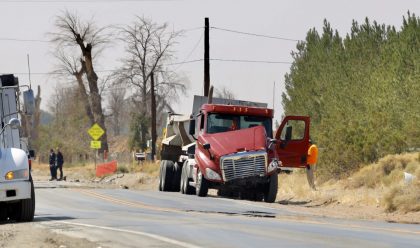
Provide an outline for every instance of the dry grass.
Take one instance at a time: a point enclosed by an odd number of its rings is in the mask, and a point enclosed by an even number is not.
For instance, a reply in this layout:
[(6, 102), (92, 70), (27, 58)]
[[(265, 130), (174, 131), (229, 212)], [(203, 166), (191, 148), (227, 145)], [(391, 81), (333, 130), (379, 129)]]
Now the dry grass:
[(382, 202), (384, 206), (386, 211), (393, 212), (398, 210), (406, 213), (409, 212), (415, 212), (420, 211), (420, 184), (418, 181), (409, 185), (400, 185), (392, 187), (385, 195)]
[[(376, 163), (369, 165), (363, 167), (349, 178), (342, 180), (332, 180), (318, 184), (316, 191), (310, 189), (306, 179), (306, 175), (304, 170), (298, 170), (289, 175), (283, 174), (279, 175), (279, 189), (278, 198), (281, 203), (290, 204), (324, 205), (333, 204), (343, 204), (351, 206), (366, 206), (383, 207), (385, 211), (390, 212), (398, 211), (403, 213), (420, 211), (420, 170), (419, 153), (406, 153), (408, 154), (390, 155), (381, 159)], [(410, 183), (404, 183), (404, 172), (411, 173), (417, 177)]]
[(347, 186), (350, 188), (358, 188), (363, 187), (376, 188), (381, 186), (385, 187), (389, 187), (394, 186), (402, 181), (404, 173), (402, 172), (407, 172), (413, 174), (420, 174), (420, 164), (418, 158), (418, 153), (405, 153), (407, 154), (389, 155), (379, 160), (377, 163), (369, 165), (363, 167), (351, 177), (347, 181)]
[[(157, 177), (159, 173), (159, 169), (160, 161), (154, 161), (156, 162), (148, 161), (144, 161), (140, 163), (136, 162), (129, 164), (118, 164), (118, 170), (122, 173), (136, 173), (140, 172), (148, 175), (152, 177)], [(121, 172), (122, 170), (126, 172)]]
[[(67, 178), (67, 180), (89, 180), (95, 178), (95, 167), (94, 163), (90, 163), (68, 164), (65, 163), (63, 167), (63, 173)], [(33, 162), (32, 165), (32, 171), (35, 179), (44, 179), (50, 177), (50, 169), (48, 164), (43, 163)]]
[(140, 165), (140, 172), (146, 173), (147, 174), (153, 177), (158, 177), (159, 173), (159, 171), (160, 161), (153, 162), (147, 161)]

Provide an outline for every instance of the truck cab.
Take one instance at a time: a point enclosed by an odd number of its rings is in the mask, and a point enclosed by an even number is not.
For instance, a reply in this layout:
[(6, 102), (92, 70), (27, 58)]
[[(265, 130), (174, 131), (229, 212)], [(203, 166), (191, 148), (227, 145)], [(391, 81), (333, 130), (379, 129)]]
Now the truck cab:
[(188, 160), (188, 168), (183, 170), (185, 175), (181, 175), (181, 191), (188, 193), (195, 191), (198, 196), (206, 196), (209, 188), (218, 189), (220, 195), (239, 195), (243, 198), (254, 200), (263, 200), (267, 202), (274, 202), (277, 194), (278, 182), (278, 171), (285, 167), (305, 167), (307, 151), (309, 147), (309, 117), (287, 116), (273, 138), (273, 130), (272, 126), (273, 110), (266, 108), (235, 105), (204, 104), (197, 118), (197, 123), (191, 122), (196, 127), (194, 133), (197, 139), (193, 159)]
[[(35, 205), (35, 196), (34, 187), (30, 171), (30, 164), (29, 157), (34, 153), (29, 151), (26, 143), (21, 139), (20, 130), (20, 120), (18, 119), (21, 114), (31, 114), (34, 108), (34, 98), (31, 88), (21, 93), (18, 79), (12, 75), (0, 75), (0, 116), (1, 120), (0, 135), (0, 222), (8, 220), (25, 221), (32, 221), (34, 217)], [(19, 94), (24, 94), (24, 109), (20, 108)]]
[(190, 117), (183, 115), (169, 115), (162, 145), (159, 179), (159, 191), (180, 191), (184, 194), (196, 194), (202, 197), (207, 195), (209, 189), (217, 189), (220, 196), (236, 196), (244, 199), (274, 202), (276, 198), (278, 187), (278, 172), (283, 169), (296, 168), (306, 168), (306, 162), (309, 145), (309, 117), (301, 116), (286, 116), (278, 130), (273, 131), (272, 122), (273, 110), (268, 108), (266, 104), (246, 101), (213, 98), (208, 104), (206, 97), (195, 96), (193, 106), (193, 113)]

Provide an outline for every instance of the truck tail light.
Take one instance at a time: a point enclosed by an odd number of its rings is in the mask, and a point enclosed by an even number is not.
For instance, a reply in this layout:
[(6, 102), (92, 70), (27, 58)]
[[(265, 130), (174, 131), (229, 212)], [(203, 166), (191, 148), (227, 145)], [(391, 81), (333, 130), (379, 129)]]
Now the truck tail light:
[(28, 158), (29, 171), (31, 171), (31, 161), (33, 160), (29, 159)]

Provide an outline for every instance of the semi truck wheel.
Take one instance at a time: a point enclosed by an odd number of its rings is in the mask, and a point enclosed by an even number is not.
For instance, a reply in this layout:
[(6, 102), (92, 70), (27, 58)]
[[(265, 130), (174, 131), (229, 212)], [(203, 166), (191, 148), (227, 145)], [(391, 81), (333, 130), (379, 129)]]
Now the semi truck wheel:
[(162, 187), (162, 172), (164, 160), (160, 162), (159, 175), (159, 184), (158, 188), (160, 192), (161, 191), (163, 190)]
[(162, 165), (161, 180), (161, 185), (162, 191), (171, 191), (172, 189), (172, 185), (171, 180), (173, 175), (172, 174), (174, 162), (168, 160), (164, 160)]
[(180, 190), (182, 194), (186, 194), (187, 187), (188, 183), (188, 161), (186, 160), (183, 165), (181, 172), (181, 181)]
[(272, 174), (269, 179), (269, 183), (267, 183), (266, 188), (264, 194), (264, 201), (270, 203), (271, 203), (275, 202), (278, 189), (278, 173), (276, 172)]
[(181, 171), (182, 167), (178, 164), (180, 163), (175, 162), (172, 166), (173, 169), (172, 174), (172, 184), (171, 191), (178, 192), (180, 191), (181, 181)]
[(181, 193), (184, 194), (185, 194), (185, 172), (184, 172), (186, 168), (186, 165), (187, 161), (184, 161), (184, 162), (181, 172), (180, 190)]
[(0, 222), (6, 221), (8, 217), (7, 207), (6, 204), (4, 204), (0, 203)]
[(195, 188), (189, 185), (189, 182), (192, 180), (188, 177), (189, 173), (189, 169), (188, 161), (185, 161), (182, 169), (181, 182), (182, 182), (181, 187), (181, 192), (184, 194), (191, 195), (196, 193)]
[(31, 198), (22, 200), (18, 203), (17, 204), (16, 221), (21, 222), (28, 222), (33, 220), (34, 219), (35, 205), (35, 196), (34, 187), (32, 179), (30, 179), (31, 185)]
[(208, 182), (206, 178), (203, 175), (199, 169), (198, 173), (196, 185), (196, 195), (202, 197), (206, 197), (208, 193)]

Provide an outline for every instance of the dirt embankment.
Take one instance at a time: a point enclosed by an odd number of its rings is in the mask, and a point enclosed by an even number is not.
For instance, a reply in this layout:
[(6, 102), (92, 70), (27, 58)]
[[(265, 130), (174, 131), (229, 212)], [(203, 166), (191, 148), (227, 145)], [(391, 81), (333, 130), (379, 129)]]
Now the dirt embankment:
[(13, 248), (17, 247), (22, 248), (32, 248), (36, 247), (49, 248), (80, 248), (78, 247), (95, 248), (100, 247), (99, 245), (84, 239), (67, 236), (56, 233), (42, 227), (36, 223), (22, 223), (16, 224), (12, 223), (2, 224), (0, 222), (0, 248)]
[(420, 223), (420, 156), (418, 152), (398, 155), (390, 155), (381, 159), (376, 163), (364, 166), (350, 177), (339, 180), (332, 180), (317, 184), (317, 190), (311, 190), (308, 185), (304, 171), (299, 171), (290, 175), (281, 174), (279, 180), (279, 192), (277, 198), (280, 204), (287, 205), (295, 209), (302, 209), (313, 214), (357, 219), (368, 219), (383, 220), (392, 222), (415, 223)]

